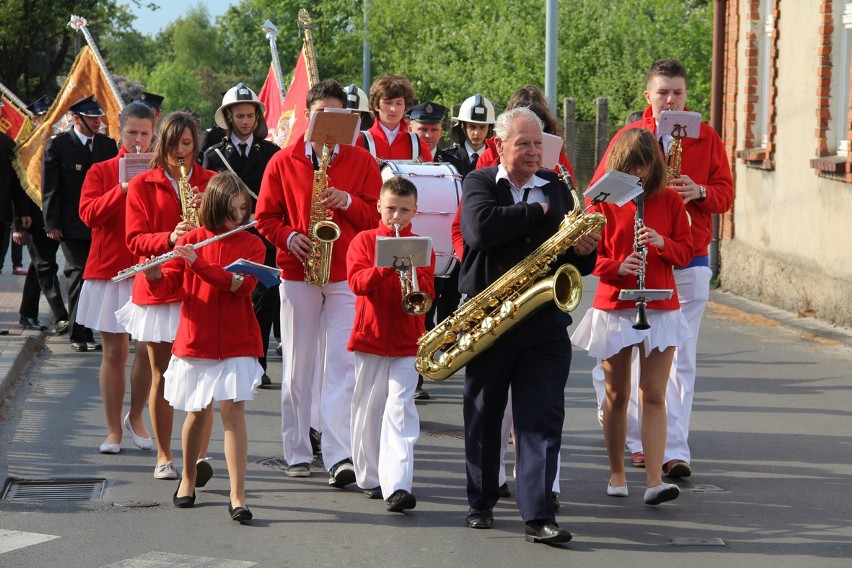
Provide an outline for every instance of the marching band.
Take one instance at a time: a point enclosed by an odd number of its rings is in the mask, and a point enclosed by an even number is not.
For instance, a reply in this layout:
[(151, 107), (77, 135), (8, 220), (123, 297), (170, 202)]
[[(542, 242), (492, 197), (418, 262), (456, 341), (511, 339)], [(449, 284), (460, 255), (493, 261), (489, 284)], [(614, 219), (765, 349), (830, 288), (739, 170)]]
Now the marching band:
[[(306, 123), (325, 113), (367, 113), (374, 123), (347, 140), (319, 141), (299, 132), (282, 149), (269, 140), (264, 103), (242, 82), (226, 92), (214, 119), (220, 130), (200, 144), (198, 119), (181, 110), (157, 121), (163, 97), (147, 92), (120, 112), (121, 145), (99, 132), (103, 111), (92, 95), (70, 106), (75, 126), (47, 141), (43, 171), (44, 215), (26, 206), (21, 186), (10, 181), (15, 205), (16, 234), (28, 235), (33, 277), (50, 302), (58, 326), (71, 327), (71, 347), (82, 352), (102, 349), (90, 330), (98, 330), (104, 348), (100, 379), (108, 433), (99, 451), (120, 454), (123, 428), (140, 449), (155, 450), (154, 478), (180, 481), (172, 499), (176, 507), (193, 508), (196, 490), (213, 476), (207, 452), (215, 400), (230, 433), (224, 442), (230, 480), (229, 518), (242, 523), (253, 518), (245, 499), (246, 434), (243, 403), (275, 379), (267, 375), (266, 356), (273, 319), (280, 320), (282, 353), (281, 432), (286, 477), (309, 477), (322, 468), (332, 489), (356, 485), (368, 499), (382, 499), (390, 512), (414, 510), (414, 450), (420, 427), (414, 399), (428, 397), (416, 377), (444, 378), (463, 369), (468, 528), (490, 529), (497, 500), (509, 494), (503, 455), (510, 430), (514, 432), (516, 497), (528, 542), (568, 543), (572, 533), (556, 523), (565, 388), (574, 344), (600, 360), (596, 380), (611, 474), (605, 491), (625, 498), (624, 447), (629, 446), (634, 466), (647, 468), (646, 505), (656, 505), (678, 497), (677, 485), (661, 479), (691, 476), (687, 438), (698, 331), (710, 281), (706, 261), (710, 214), (727, 211), (733, 199), (730, 171), (719, 137), (703, 124), (697, 139), (683, 139), (682, 172), (672, 180), (661, 174), (671, 135), (657, 131), (661, 111), (684, 111), (687, 72), (673, 59), (650, 66), (645, 116), (616, 135), (595, 177), (615, 169), (635, 176), (644, 184), (643, 223), (633, 223), (635, 205), (587, 204), (564, 182), (574, 177), (565, 152), (558, 153), (563, 177), (543, 165), (543, 139), (559, 130), (538, 88), (519, 88), (501, 115), (483, 94), (473, 93), (452, 117), (451, 147), (439, 144), (446, 108), (427, 100), (415, 106), (415, 93), (407, 77), (389, 73), (378, 78), (367, 92), (329, 79), (315, 82), (304, 99)], [(415, 234), (431, 238), (430, 263), (401, 270), (378, 265), (377, 240), (412, 238)], [(570, 317), (561, 299), (589, 273), (601, 277), (594, 305), (569, 338)], [(631, 327), (638, 302), (615, 297), (636, 282), (673, 289), (672, 300), (639, 302), (649, 326)], [(55, 253), (61, 245), (72, 285), (67, 312), (55, 287)], [(182, 474), (177, 470), (171, 443), (174, 408), (185, 410)], [(148, 154), (148, 170), (121, 180), (119, 161), (129, 154)], [(129, 413), (122, 417), (130, 338), (136, 340)], [(264, 285), (253, 270), (275, 272), (278, 285)], [(638, 388), (638, 410), (628, 410), (631, 385)], [(415, 292), (418, 305), (403, 310), (403, 296)], [(328, 244), (320, 232), (331, 223), (336, 231)], [(21, 316), (38, 323), (36, 313), (22, 305)], [(141, 416), (147, 398), (152, 432)], [(321, 434), (319, 463), (313, 432)]]

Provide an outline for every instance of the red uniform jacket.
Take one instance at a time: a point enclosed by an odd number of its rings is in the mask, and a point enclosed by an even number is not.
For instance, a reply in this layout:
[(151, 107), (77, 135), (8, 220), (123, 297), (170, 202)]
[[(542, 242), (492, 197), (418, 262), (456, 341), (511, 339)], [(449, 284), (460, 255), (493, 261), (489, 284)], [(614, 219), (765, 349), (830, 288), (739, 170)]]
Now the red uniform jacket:
[[(404, 311), (401, 304), (402, 298), (399, 273), (391, 268), (379, 268), (375, 266), (376, 236), (395, 237), (395, 231), (380, 223), (377, 229), (361, 232), (352, 240), (347, 257), (347, 275), (350, 288), (356, 296), (354, 324), (348, 345), (348, 350), (392, 357), (417, 355), (417, 339), (425, 333), (425, 315), (411, 316)], [(433, 250), (430, 266), (417, 268), (418, 289), (434, 298), (434, 281), (435, 255)], [(400, 232), (400, 236), (415, 236), (410, 225)]]
[(122, 146), (115, 158), (93, 164), (89, 170), (82, 186), (79, 209), (79, 217), (91, 230), (92, 242), (83, 277), (85, 279), (108, 279), (135, 263), (135, 258), (126, 245), (125, 240), (120, 236), (125, 234), (126, 196), (118, 180), (119, 160), (128, 151)]
[[(135, 255), (137, 263), (146, 260), (152, 255), (160, 255), (173, 249), (169, 242), (169, 236), (181, 219), (181, 206), (179, 197), (173, 186), (160, 167), (134, 177), (129, 184), (126, 208), (126, 243), (129, 250)], [(151, 293), (146, 277), (135, 278), (132, 293), (133, 303), (137, 305), (150, 305), (171, 303), (181, 301), (182, 295), (179, 289), (164, 297)], [(197, 186), (202, 193), (215, 173), (194, 163), (188, 183), (193, 187)]]
[[(222, 268), (240, 258), (263, 264), (266, 247), (256, 235), (243, 231), (199, 248), (197, 260), (191, 265), (179, 258), (168, 262), (163, 266), (163, 278), (150, 282), (152, 293), (170, 297), (181, 290), (185, 292), (181, 308), (180, 320), (172, 351), (176, 356), (220, 360), (239, 356), (260, 357), (263, 353), (260, 331), (250, 298), (258, 279), (248, 274), (244, 275), (244, 283), (234, 292), (230, 291), (233, 274)], [(195, 244), (216, 234), (201, 226), (180, 238), (178, 244)], [(141, 275), (136, 280), (148, 279)]]
[[(672, 267), (685, 265), (692, 257), (690, 229), (682, 199), (673, 189), (665, 188), (664, 192), (656, 194), (644, 203), (644, 224), (658, 232), (665, 239), (662, 253), (653, 245), (647, 246), (645, 289), (674, 289), (672, 299), (647, 302), (648, 309), (667, 310), (677, 310), (679, 305)], [(626, 257), (633, 253), (636, 204), (632, 201), (621, 207), (604, 201), (590, 209), (603, 213), (608, 220), (598, 247), (596, 266), (592, 272), (600, 277), (592, 307), (602, 310), (635, 309), (636, 301), (618, 301), (619, 290), (624, 289), (637, 289), (637, 276), (618, 276), (618, 269)]]
[[(387, 160), (412, 160), (413, 154), (411, 139), (408, 132), (408, 122), (403, 119), (400, 123), (398, 133), (392, 145), (390, 145), (384, 131), (381, 127), (378, 118), (368, 130), (371, 134), (374, 140), (376, 148), (376, 157)], [(426, 142), (418, 138), (420, 147), (420, 160), (423, 162), (432, 162), (432, 154)], [(363, 137), (359, 135), (357, 138), (359, 147), (365, 147)]]
[[(712, 236), (712, 214), (723, 214), (731, 208), (733, 201), (733, 185), (730, 165), (722, 141), (717, 133), (706, 123), (702, 123), (698, 139), (686, 138), (682, 140), (681, 173), (688, 176), (699, 185), (703, 185), (708, 193), (706, 199), (700, 202), (692, 200), (685, 205), (691, 220), (691, 231), (693, 242), (694, 256), (706, 256)], [(615, 140), (627, 129), (640, 127), (655, 132), (656, 124), (650, 105), (644, 112), (642, 120), (630, 124), (621, 129), (612, 139), (589, 185), (597, 181), (606, 171), (606, 161)], [(686, 266), (689, 261), (679, 266)]]
[[(274, 155), (267, 166), (263, 179), (255, 216), (258, 222), (258, 230), (278, 248), (277, 261), (285, 280), (303, 280), (305, 267), (288, 249), (287, 240), (291, 233), (296, 232), (310, 236), (310, 221), (314, 173), (312, 161), (305, 154), (305, 143), (300, 140)], [(351, 203), (346, 210), (338, 209), (333, 211), (333, 221), (340, 227), (341, 235), (334, 243), (331, 257), (330, 282), (346, 280), (346, 254), (350, 242), (358, 232), (374, 227), (379, 216), (376, 206), (382, 181), (377, 162), (369, 152), (359, 147), (342, 145), (328, 168), (329, 186), (347, 192), (351, 197)]]

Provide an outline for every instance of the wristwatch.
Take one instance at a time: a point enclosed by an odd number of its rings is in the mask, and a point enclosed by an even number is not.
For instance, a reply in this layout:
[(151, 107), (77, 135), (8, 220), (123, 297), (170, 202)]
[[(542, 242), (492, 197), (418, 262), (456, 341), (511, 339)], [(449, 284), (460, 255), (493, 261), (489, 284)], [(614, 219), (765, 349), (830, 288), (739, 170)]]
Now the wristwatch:
[(703, 201), (705, 200), (707, 196), (707, 192), (706, 188), (702, 185), (699, 185), (699, 198), (695, 200), (698, 201)]

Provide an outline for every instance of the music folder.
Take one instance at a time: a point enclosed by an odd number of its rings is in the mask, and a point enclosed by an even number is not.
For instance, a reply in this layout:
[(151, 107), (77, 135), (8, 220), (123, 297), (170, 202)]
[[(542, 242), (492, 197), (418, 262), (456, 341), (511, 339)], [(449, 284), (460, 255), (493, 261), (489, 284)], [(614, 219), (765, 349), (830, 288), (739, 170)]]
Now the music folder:
[(262, 284), (268, 288), (272, 288), (280, 284), (280, 268), (275, 267), (271, 267), (241, 258), (224, 267), (225, 271), (241, 274), (249, 274), (255, 276)]
[(310, 123), (307, 132), (306, 139), (311, 142), (328, 145), (332, 147), (338, 144), (354, 145), (359, 131), (360, 123), (360, 117), (348, 109), (326, 108), (321, 111), (312, 112)]
[(153, 153), (127, 153), (119, 159), (119, 183), (128, 182), (136, 175), (150, 170), (150, 163)]
[(641, 184), (641, 180), (636, 176), (617, 171), (610, 171), (605, 174), (593, 185), (584, 192), (584, 196), (591, 200), (594, 203), (608, 202), (613, 203), (620, 207), (644, 192)]
[(409, 268), (409, 256), (415, 267), (429, 266), (431, 259), (432, 241), (431, 237), (419, 237), (377, 237), (376, 246), (376, 266), (400, 269)]

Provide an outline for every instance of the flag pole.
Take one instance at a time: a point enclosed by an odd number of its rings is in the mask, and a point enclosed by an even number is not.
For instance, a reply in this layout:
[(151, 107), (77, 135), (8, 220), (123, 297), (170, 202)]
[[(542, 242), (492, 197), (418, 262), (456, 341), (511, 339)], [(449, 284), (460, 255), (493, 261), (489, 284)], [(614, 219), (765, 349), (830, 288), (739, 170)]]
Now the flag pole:
[(285, 100), (286, 94), (282, 70), (280, 64), (280, 60), (276, 42), (279, 34), (278, 28), (268, 19), (260, 26), (266, 34), (266, 38), (270, 45), (272, 61), (278, 87), (282, 103)]
[(306, 9), (300, 9), (298, 15), (298, 25), (303, 32), (304, 40), (304, 48), (307, 61), (308, 71), (309, 87), (313, 87), (319, 80), (315, 52), (312, 37), (312, 20)]
[(33, 116), (32, 112), (29, 111), (26, 104), (22, 101), (10, 90), (0, 81), (0, 90), (5, 97), (11, 102), (17, 106), (19, 110), (27, 116), (27, 117), (32, 118)]
[(72, 29), (83, 32), (86, 41), (92, 51), (96, 61), (101, 70), (110, 89), (120, 109), (125, 106), (122, 98), (111, 76), (90, 32), (87, 26), (87, 20), (83, 17), (72, 15), (68, 24)]

